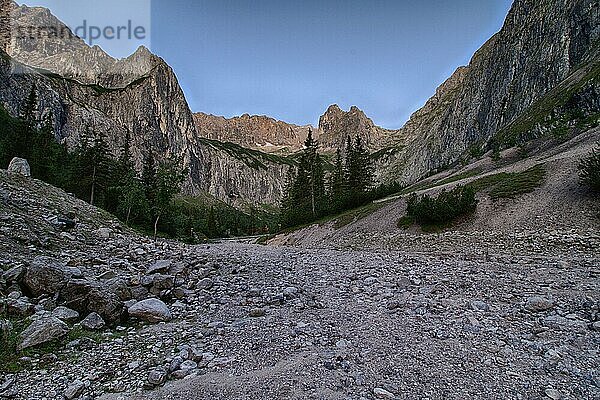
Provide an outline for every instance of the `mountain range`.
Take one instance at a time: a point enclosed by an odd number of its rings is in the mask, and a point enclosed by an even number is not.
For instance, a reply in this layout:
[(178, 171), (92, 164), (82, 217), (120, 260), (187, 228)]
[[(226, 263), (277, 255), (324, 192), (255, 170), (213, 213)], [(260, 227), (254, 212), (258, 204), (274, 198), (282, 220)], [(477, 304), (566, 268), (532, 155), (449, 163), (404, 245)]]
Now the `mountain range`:
[[(311, 129), (326, 154), (343, 145), (348, 135), (361, 135), (377, 165), (376, 175), (379, 182), (411, 184), (428, 175), (485, 152), (513, 146), (528, 140), (576, 134), (598, 119), (600, 108), (600, 7), (596, 0), (515, 0), (502, 29), (477, 51), (468, 66), (461, 67), (439, 87), (435, 94), (401, 129), (393, 131), (378, 127), (356, 106), (345, 112), (334, 104), (321, 116), (318, 127), (293, 125), (264, 116), (244, 115), (230, 119), (191, 111), (173, 69), (162, 59), (143, 47), (126, 59), (115, 60), (98, 47), (90, 47), (77, 37), (66, 40), (47, 39), (32, 41), (10, 40), (10, 35), (2, 31), (0, 78), (0, 103), (11, 114), (18, 115), (32, 90), (37, 93), (39, 121), (51, 114), (57, 140), (72, 148), (78, 145), (87, 131), (101, 133), (106, 136), (115, 156), (128, 133), (132, 139), (132, 151), (139, 169), (145, 154), (151, 151), (159, 156), (180, 155), (189, 171), (184, 190), (189, 194), (205, 193), (235, 206), (277, 204), (282, 196), (284, 176)], [(10, 19), (17, 25), (64, 25), (46, 9), (18, 6), (11, 1), (2, 0), (3, 20)]]

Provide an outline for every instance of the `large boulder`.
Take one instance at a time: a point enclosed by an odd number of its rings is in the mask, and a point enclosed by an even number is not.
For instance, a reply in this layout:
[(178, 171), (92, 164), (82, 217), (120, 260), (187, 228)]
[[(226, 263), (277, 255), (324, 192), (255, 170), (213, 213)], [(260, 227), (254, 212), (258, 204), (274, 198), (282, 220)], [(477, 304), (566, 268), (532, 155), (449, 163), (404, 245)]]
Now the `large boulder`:
[(70, 384), (67, 388), (63, 393), (63, 395), (66, 400), (71, 400), (79, 398), (83, 393), (85, 390), (85, 383), (79, 380), (77, 380)]
[(119, 297), (121, 301), (127, 301), (132, 299), (132, 295), (131, 291), (126, 282), (126, 281), (120, 278), (114, 278), (105, 282), (104, 285), (107, 288), (113, 293), (114, 293)]
[(157, 290), (160, 294), (160, 291), (165, 290), (172, 289), (174, 286), (174, 277), (170, 275), (156, 274), (154, 275), (153, 276), (153, 289)]
[(48, 294), (53, 295), (61, 290), (73, 274), (70, 268), (57, 260), (47, 257), (36, 257), (27, 269), (23, 278), (23, 283), (29, 290), (34, 297), (38, 297), (44, 294)]
[(15, 157), (10, 162), (8, 167), (8, 171), (17, 174), (27, 177), (31, 177), (30, 167), (27, 160), (21, 158)]
[(22, 265), (18, 265), (6, 271), (2, 274), (2, 279), (7, 283), (15, 283), (20, 281), (20, 280), (23, 276), (25, 271), (23, 266)]
[(46, 317), (35, 320), (27, 329), (20, 334), (20, 342), (17, 347), (19, 351), (28, 348), (62, 339), (68, 334), (69, 330), (68, 325), (56, 317)]
[(18, 298), (10, 298), (10, 295), (6, 302), (6, 310), (9, 315), (19, 316), (21, 317), (25, 317), (35, 314), (34, 305), (30, 302), (28, 298), (23, 296)]
[(164, 384), (167, 379), (168, 375), (168, 371), (163, 367), (159, 366), (150, 371), (148, 375), (148, 381), (149, 385), (154, 386), (159, 386), (163, 384)]
[(83, 279), (71, 279), (65, 285), (59, 293), (59, 300), (68, 307), (73, 309), (84, 315), (94, 312), (98, 314), (108, 323), (114, 323), (119, 321), (123, 313), (123, 303), (117, 294), (113, 292), (110, 288), (100, 282)]
[(128, 310), (129, 315), (151, 323), (171, 321), (172, 315), (166, 304), (160, 300), (153, 298), (140, 301), (132, 305)]
[(62, 306), (60, 306), (55, 308), (52, 312), (52, 316), (57, 318), (63, 321), (70, 323), (76, 322), (79, 318), (80, 316), (78, 312), (69, 308)]
[(151, 275), (155, 273), (162, 273), (168, 271), (172, 263), (172, 260), (160, 260), (156, 261), (147, 267), (146, 273), (147, 275)]
[(81, 321), (81, 325), (84, 329), (92, 331), (98, 330), (102, 330), (105, 326), (105, 323), (101, 316), (94, 312), (92, 312), (85, 318)]
[(538, 296), (529, 297), (526, 301), (525, 306), (528, 311), (536, 313), (541, 312), (547, 311), (553, 308), (555, 304), (554, 300), (544, 297)]

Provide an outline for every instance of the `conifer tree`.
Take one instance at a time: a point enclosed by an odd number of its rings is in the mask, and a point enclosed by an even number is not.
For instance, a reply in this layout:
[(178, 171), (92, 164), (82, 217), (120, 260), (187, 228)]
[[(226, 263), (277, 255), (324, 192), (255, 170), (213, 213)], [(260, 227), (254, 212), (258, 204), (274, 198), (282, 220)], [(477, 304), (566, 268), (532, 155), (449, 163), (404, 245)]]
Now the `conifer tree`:
[(370, 160), (370, 156), (368, 151), (364, 145), (361, 137), (357, 135), (354, 150), (356, 176), (357, 192), (360, 199), (363, 200), (368, 192), (372, 187), (373, 183), (373, 172)]
[(174, 196), (180, 192), (181, 185), (185, 179), (185, 172), (181, 169), (179, 160), (171, 158), (161, 162), (156, 172), (155, 180), (156, 184), (156, 189), (154, 205), (154, 237), (156, 240), (159, 221), (161, 217), (167, 213), (174, 197)]
[(20, 108), (20, 120), (15, 123), (12, 128), (17, 139), (8, 147), (12, 148), (9, 151), (15, 156), (21, 157), (29, 160), (32, 158), (31, 154), (36, 138), (36, 130), (37, 124), (36, 117), (38, 108), (38, 104), (35, 84), (33, 84), (30, 91), (29, 95)]
[(32, 174), (38, 178), (48, 182), (53, 182), (54, 168), (55, 167), (53, 153), (55, 142), (53, 129), (51, 115), (47, 114), (44, 118), (43, 124), (40, 130), (36, 131), (33, 137), (30, 150), (30, 155), (28, 159), (31, 167)]
[(324, 213), (326, 200), (325, 179), (322, 160), (318, 152), (318, 144), (314, 139), (310, 130), (296, 170), (292, 166), (288, 171), (286, 181), (284, 198), (282, 200), (282, 224), (286, 226), (290, 226), (307, 222), (314, 220)]
[(21, 113), (21, 118), (31, 127), (35, 127), (37, 124), (36, 117), (38, 109), (38, 101), (36, 84), (33, 82), (30, 92), (24, 105), (24, 107)]
[(343, 193), (344, 205), (347, 206), (353, 191), (354, 179), (353, 170), (354, 172), (354, 149), (352, 139), (349, 135), (346, 140), (345, 156), (344, 173), (344, 188)]
[(345, 185), (345, 167), (342, 155), (341, 149), (337, 149), (334, 168), (330, 178), (330, 203), (333, 211), (339, 211), (343, 208), (345, 201), (345, 194), (346, 190)]
[(132, 218), (132, 211), (135, 211), (133, 217), (144, 216), (148, 211), (149, 207), (143, 184), (138, 178), (133, 161), (130, 144), (131, 140), (129, 133), (127, 133), (121, 149), (116, 168), (117, 171), (116, 176), (118, 180), (118, 186), (113, 189), (117, 198), (117, 210), (125, 219), (127, 226)]
[(305, 147), (301, 156), (293, 192), (296, 196), (295, 200), (301, 208), (311, 216), (313, 220), (317, 218), (321, 211), (325, 194), (324, 175), (323, 167), (321, 158), (318, 152), (318, 145), (312, 136), (312, 132), (311, 129), (305, 142)]
[(214, 238), (218, 236), (218, 234), (216, 218), (214, 206), (215, 205), (211, 205), (208, 212), (207, 221), (207, 236), (211, 238)]
[(284, 226), (291, 226), (294, 222), (294, 201), (298, 196), (294, 193), (296, 177), (296, 169), (294, 166), (290, 166), (287, 171), (286, 178), (284, 184), (283, 197), (281, 201), (281, 224)]
[(67, 190), (75, 194), (79, 198), (88, 201), (90, 198), (92, 184), (91, 153), (91, 145), (89, 137), (89, 131), (87, 131), (81, 135), (80, 141), (73, 154), (73, 158), (70, 165), (70, 168), (72, 172), (73, 179), (68, 185)]
[(105, 196), (110, 183), (112, 172), (112, 161), (110, 157), (108, 147), (103, 133), (94, 134), (93, 145), (90, 150), (91, 174), (91, 181), (90, 204), (95, 205), (96, 198), (101, 198), (101, 200), (106, 200)]
[(353, 207), (358, 206), (366, 200), (373, 184), (373, 175), (370, 157), (368, 152), (363, 143), (362, 139), (357, 135), (354, 142), (348, 137), (346, 152), (346, 179), (348, 191), (346, 195), (347, 201), (347, 205)]
[[(155, 204), (155, 199), (157, 190), (156, 169), (155, 163), (154, 156), (152, 149), (150, 148), (144, 157), (143, 163), (142, 176), (142, 181), (144, 188), (145, 196), (149, 204), (151, 211), (154, 212)], [(154, 218), (154, 215), (151, 216)]]
[(125, 136), (124, 141), (121, 147), (119, 156), (117, 160), (117, 168), (119, 172), (127, 173), (131, 171), (135, 171), (132, 153), (131, 152), (131, 137), (128, 131)]

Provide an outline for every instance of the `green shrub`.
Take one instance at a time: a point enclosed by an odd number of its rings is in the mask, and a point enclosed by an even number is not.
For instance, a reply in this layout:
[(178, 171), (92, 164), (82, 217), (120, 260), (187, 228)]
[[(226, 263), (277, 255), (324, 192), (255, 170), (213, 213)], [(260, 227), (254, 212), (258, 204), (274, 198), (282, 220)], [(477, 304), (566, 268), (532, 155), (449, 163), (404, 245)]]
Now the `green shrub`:
[(423, 226), (444, 226), (454, 221), (458, 218), (472, 212), (476, 209), (478, 202), (475, 197), (476, 191), (471, 187), (467, 187), (459, 186), (450, 191), (443, 190), (435, 199), (428, 195), (419, 196), (413, 195), (407, 200), (407, 215), (415, 220), (414, 221)]
[(514, 198), (523, 194), (530, 193), (534, 191), (544, 183), (546, 175), (546, 169), (541, 165), (537, 165), (525, 171), (509, 173), (505, 172), (486, 176), (471, 182), (468, 186), (472, 187), (477, 192), (486, 191), (492, 200)]
[(406, 215), (398, 220), (397, 223), (397, 227), (400, 229), (406, 230), (413, 226), (415, 222), (414, 218), (410, 216)]
[(491, 158), (493, 162), (499, 162), (502, 158), (500, 150), (498, 147), (495, 147), (492, 152)]
[(580, 180), (583, 185), (587, 186), (595, 192), (600, 193), (600, 147), (592, 150), (592, 153), (587, 157), (582, 160), (579, 165), (579, 172)]
[(4, 373), (14, 373), (19, 371), (24, 367), (20, 357), (28, 354), (25, 353), (20, 353), (16, 350), (20, 339), (19, 334), (26, 329), (30, 322), (23, 320), (17, 320), (9, 321), (4, 314), (0, 314), (0, 318), (9, 323), (9, 329), (5, 330), (0, 329), (0, 376)]

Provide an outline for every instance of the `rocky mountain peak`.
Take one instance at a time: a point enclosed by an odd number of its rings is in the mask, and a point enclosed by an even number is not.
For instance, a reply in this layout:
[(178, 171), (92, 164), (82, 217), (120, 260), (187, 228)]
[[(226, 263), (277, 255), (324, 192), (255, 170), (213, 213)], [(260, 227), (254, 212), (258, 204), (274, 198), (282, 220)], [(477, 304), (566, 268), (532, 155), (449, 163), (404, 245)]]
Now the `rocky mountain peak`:
[(194, 118), (198, 133), (202, 137), (223, 142), (235, 143), (241, 146), (268, 152), (294, 152), (300, 149), (308, 134), (310, 126), (300, 126), (281, 121), (265, 116), (250, 115), (246, 113), (238, 117), (228, 118), (202, 113), (195, 113)]
[(359, 113), (366, 116), (363, 111), (358, 108), (359, 107), (352, 105), (349, 111), (351, 113)]
[(193, 114), (198, 133), (202, 137), (223, 142), (230, 142), (245, 147), (271, 153), (292, 153), (301, 150), (311, 128), (313, 137), (318, 140), (324, 152), (330, 152), (345, 145), (347, 137), (359, 135), (371, 149), (378, 149), (389, 132), (377, 126), (358, 107), (353, 106), (347, 111), (342, 110), (337, 104), (332, 104), (320, 118), (319, 125), (316, 129), (309, 125), (300, 126), (277, 120), (270, 117), (245, 114), (238, 117), (228, 118), (201, 113)]
[(348, 112), (344, 111), (336, 104), (329, 106), (325, 113), (320, 117), (319, 128), (326, 134), (334, 132), (344, 127), (356, 127), (354, 128), (363, 127), (370, 127), (374, 126), (373, 122), (359, 109), (355, 106), (352, 106)]
[(320, 118), (319, 123), (319, 141), (324, 148), (338, 148), (343, 147), (347, 137), (359, 135), (365, 142), (367, 146), (374, 147), (382, 138), (384, 134), (384, 130), (376, 126), (371, 119), (366, 116), (364, 112), (354, 105), (348, 111), (344, 111), (336, 104), (332, 104)]
[(25, 64), (46, 70), (88, 84), (97, 84), (111, 88), (124, 86), (146, 74), (157, 65), (163, 62), (160, 58), (151, 53), (146, 47), (141, 46), (130, 56), (122, 60), (118, 60), (110, 56), (98, 45), (90, 46), (82, 39), (78, 37), (62, 22), (47, 9), (42, 7), (15, 6), (8, 13), (8, 20), (13, 29), (33, 27), (42, 27), (51, 28), (60, 34), (56, 35), (43, 35), (34, 39), (27, 37), (9, 37), (10, 44), (6, 46), (7, 53), (16, 60)]
[(142, 45), (138, 47), (138, 49), (128, 58), (142, 58), (154, 56), (154, 55), (146, 46)]
[(329, 106), (324, 115), (337, 114), (341, 113), (342, 111), (338, 104), (333, 104)]
[(40, 68), (88, 83), (96, 83), (94, 79), (100, 72), (108, 69), (115, 61), (98, 46), (90, 47), (47, 9), (42, 7), (29, 7), (24, 5), (11, 8), (9, 16), (12, 31), (21, 29), (28, 30), (33, 27), (56, 30), (56, 35), (38, 35), (33, 39), (27, 35), (12, 35), (8, 49), (8, 53), (16, 60), (35, 67)]

